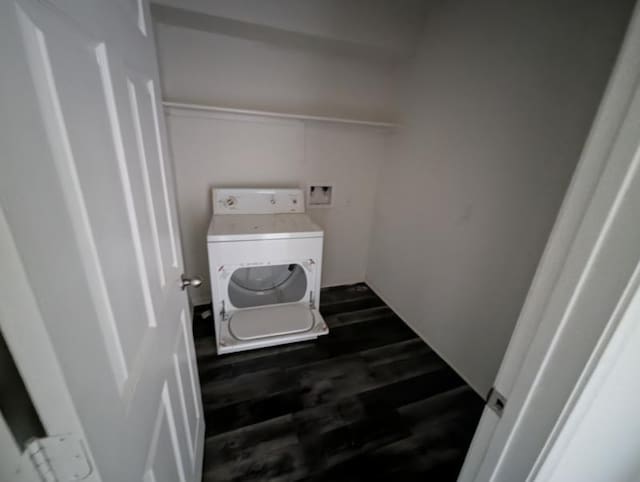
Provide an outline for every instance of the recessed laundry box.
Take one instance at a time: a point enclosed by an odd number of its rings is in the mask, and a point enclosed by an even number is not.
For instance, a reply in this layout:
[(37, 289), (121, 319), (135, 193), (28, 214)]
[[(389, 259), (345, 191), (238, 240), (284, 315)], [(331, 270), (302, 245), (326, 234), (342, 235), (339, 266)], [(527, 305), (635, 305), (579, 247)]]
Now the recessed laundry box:
[(305, 214), (304, 191), (297, 189), (226, 189), (213, 189), (213, 214), (207, 237), (217, 349), (220, 354), (311, 339), (327, 333), (328, 329), (318, 310), (322, 262), (323, 230)]

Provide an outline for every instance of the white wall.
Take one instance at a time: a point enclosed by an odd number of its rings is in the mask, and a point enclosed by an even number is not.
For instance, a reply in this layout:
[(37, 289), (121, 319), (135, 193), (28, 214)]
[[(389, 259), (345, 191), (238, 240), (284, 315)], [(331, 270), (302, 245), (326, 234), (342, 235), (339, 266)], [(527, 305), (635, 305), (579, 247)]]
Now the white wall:
[(214, 186), (305, 186), (310, 183), (331, 183), (335, 190), (332, 208), (310, 208), (309, 215), (325, 229), (325, 245), (322, 282), (324, 286), (358, 282), (364, 280), (373, 213), (375, 188), (380, 167), (384, 159), (388, 133), (383, 129), (324, 123), (295, 121), (228, 114), (204, 113), (170, 108), (167, 115), (169, 135), (175, 164), (179, 218), (187, 273), (203, 275), (207, 281), (202, 288), (193, 291), (193, 304), (210, 301), (206, 244), (206, 233), (211, 216), (211, 202), (210, 189)]
[[(274, 3), (260, 14), (266, 3), (258, 2), (250, 8), (237, 9), (234, 2), (217, 1), (205, 4), (207, 16), (183, 11), (154, 11), (160, 23), (155, 24), (164, 99), (236, 108), (387, 121), (394, 117), (401, 62), (387, 55), (358, 55), (368, 52), (368, 48), (352, 48), (363, 40), (368, 42), (381, 16), (370, 15), (369, 25), (354, 37), (348, 39), (348, 28), (335, 33), (333, 41), (329, 37), (327, 20), (308, 15), (306, 8), (289, 17), (296, 9), (281, 2)], [(311, 182), (332, 183), (335, 187), (334, 207), (313, 210), (310, 215), (326, 230), (323, 281), (324, 286), (363, 281), (365, 274), (377, 176), (385, 154), (387, 132), (373, 128), (172, 110), (168, 117), (168, 129), (175, 167), (180, 221), (187, 272), (208, 277), (205, 235), (211, 214), (210, 189), (214, 186), (303, 186)], [(200, 290), (192, 290), (195, 304), (210, 300), (207, 282)], [(396, 51), (404, 49), (408, 37), (405, 32), (404, 39), (394, 47)], [(349, 47), (348, 53), (336, 52), (336, 45)], [(192, 2), (178, 6), (193, 8), (199, 6)], [(238, 13), (258, 14), (248, 19)], [(270, 15), (279, 8), (284, 15)]]
[(398, 76), (402, 66), (387, 62), (336, 55), (331, 52), (298, 48), (293, 44), (289, 47), (237, 37), (167, 25), (156, 24), (156, 33), (164, 98), (168, 100), (247, 109), (388, 121), (395, 117)]
[(366, 281), (481, 394), (485, 396), (493, 381), (536, 266), (592, 120), (624, 30), (632, 2), (567, 1), (511, 2), (493, 0), (488, 2), (441, 2), (431, 11), (408, 88), (402, 115), (403, 128), (394, 139), (392, 153), (381, 171)]

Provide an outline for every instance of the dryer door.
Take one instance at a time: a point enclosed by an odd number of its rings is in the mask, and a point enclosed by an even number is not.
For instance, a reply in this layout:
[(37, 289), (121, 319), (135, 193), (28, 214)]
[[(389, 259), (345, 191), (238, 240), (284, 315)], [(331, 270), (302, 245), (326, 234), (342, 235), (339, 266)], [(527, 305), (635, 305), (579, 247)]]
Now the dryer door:
[(316, 324), (316, 316), (313, 310), (308, 305), (300, 303), (278, 305), (266, 308), (259, 308), (239, 310), (232, 314), (229, 321), (229, 333), (236, 339), (240, 341), (251, 341), (268, 337), (292, 335), (311, 331)]

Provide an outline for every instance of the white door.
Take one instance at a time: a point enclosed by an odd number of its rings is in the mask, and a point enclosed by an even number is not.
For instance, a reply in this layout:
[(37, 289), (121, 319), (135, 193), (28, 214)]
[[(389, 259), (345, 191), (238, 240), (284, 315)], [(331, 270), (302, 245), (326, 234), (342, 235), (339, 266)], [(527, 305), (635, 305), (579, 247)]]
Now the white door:
[[(204, 432), (204, 425), (187, 298), (180, 285), (183, 264), (177, 231), (174, 191), (159, 95), (158, 72), (148, 6), (143, 0), (17, 0), (0, 2), (0, 99), (0, 137), (2, 148), (0, 180), (0, 201), (11, 243), (15, 246), (34, 306), (60, 368), (88, 450), (102, 481), (195, 481), (200, 479)], [(29, 353), (33, 363), (20, 365), (27, 387), (37, 376), (37, 362), (46, 363), (26, 338), (11, 350)], [(46, 429), (56, 424), (54, 415), (42, 417)], [(0, 326), (15, 326), (15, 320), (2, 316)]]
[(640, 10), (636, 8), (615, 68), (575, 173), (542, 258), (494, 385), (507, 400), (501, 417), (490, 408), (485, 408), (458, 482), (502, 482), (533, 480), (557, 431), (563, 424), (564, 412), (571, 409), (571, 401), (582, 389), (580, 378), (585, 376), (589, 360), (594, 357), (602, 336), (615, 321), (622, 302), (634, 283), (634, 271), (640, 258), (640, 230), (637, 220), (640, 198), (640, 60), (637, 53), (640, 41)]

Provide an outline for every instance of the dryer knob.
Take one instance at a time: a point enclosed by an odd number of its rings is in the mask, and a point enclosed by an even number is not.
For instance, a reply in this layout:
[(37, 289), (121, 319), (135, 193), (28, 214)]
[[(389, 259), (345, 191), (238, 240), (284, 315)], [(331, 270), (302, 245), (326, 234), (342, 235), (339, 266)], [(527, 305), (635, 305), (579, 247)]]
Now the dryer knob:
[(237, 202), (236, 198), (232, 196), (229, 197), (223, 201), (223, 205), (226, 207), (234, 207)]

